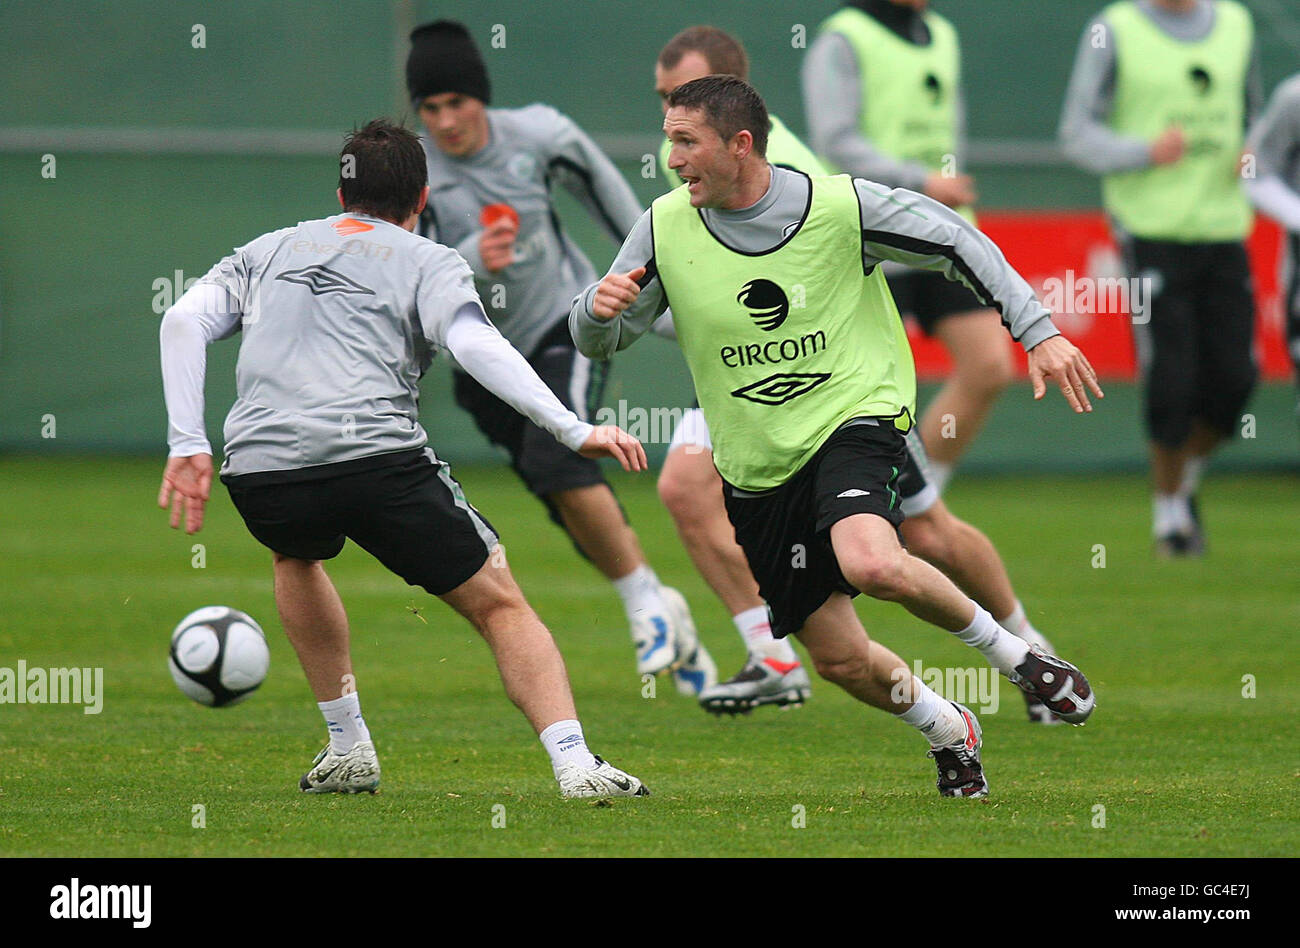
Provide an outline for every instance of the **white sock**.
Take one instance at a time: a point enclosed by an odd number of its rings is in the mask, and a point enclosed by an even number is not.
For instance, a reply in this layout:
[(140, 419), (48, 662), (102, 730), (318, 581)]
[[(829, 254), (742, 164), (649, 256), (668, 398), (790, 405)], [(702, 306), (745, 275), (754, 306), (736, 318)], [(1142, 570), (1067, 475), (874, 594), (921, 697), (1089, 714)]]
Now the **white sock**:
[(980, 651), (993, 667), (997, 668), (1002, 674), (1007, 675), (1023, 662), (1029, 653), (1026, 642), (1001, 627), (986, 610), (974, 603), (976, 612), (971, 624), (964, 629), (953, 633), (958, 639)]
[(767, 607), (764, 605), (747, 610), (732, 617), (750, 654), (760, 658), (772, 658), (784, 663), (798, 663), (798, 657), (787, 640), (773, 638)]
[(595, 769), (597, 762), (587, 746), (580, 722), (570, 719), (555, 722), (543, 730), (539, 737), (551, 760), (553, 769), (558, 771), (561, 765), (571, 763), (587, 769)]
[(1054, 654), (1051, 644), (1028, 620), (1022, 605), (1017, 599), (1014, 611), (1006, 618), (998, 620), (1002, 627), (1031, 645), (1037, 645), (1050, 654)]
[(929, 741), (932, 747), (942, 747), (964, 738), (966, 731), (965, 721), (954, 705), (932, 690), (916, 677), (912, 676), (912, 698), (915, 703), (911, 709), (895, 716), (919, 730)]
[(927, 461), (927, 468), (928, 480), (935, 488), (938, 493), (942, 494), (952, 476), (954, 464), (936, 461), (930, 457)]
[(1203, 456), (1189, 456), (1185, 459), (1181, 481), (1176, 493), (1185, 498), (1189, 498), (1195, 495), (1199, 489), (1202, 476), (1206, 466), (1207, 458)]
[(629, 620), (638, 615), (663, 614), (664, 608), (660, 595), (660, 583), (654, 572), (646, 563), (624, 576), (611, 581), (614, 587), (622, 599)]
[(317, 703), (324, 717), (329, 734), (331, 748), (335, 754), (346, 754), (357, 742), (370, 740), (370, 735), (361, 712), (358, 693), (352, 692), (330, 701)]
[(1178, 493), (1169, 494), (1155, 493), (1153, 500), (1153, 534), (1157, 537), (1166, 536), (1172, 533), (1185, 534), (1191, 532), (1192, 524), (1188, 496)]

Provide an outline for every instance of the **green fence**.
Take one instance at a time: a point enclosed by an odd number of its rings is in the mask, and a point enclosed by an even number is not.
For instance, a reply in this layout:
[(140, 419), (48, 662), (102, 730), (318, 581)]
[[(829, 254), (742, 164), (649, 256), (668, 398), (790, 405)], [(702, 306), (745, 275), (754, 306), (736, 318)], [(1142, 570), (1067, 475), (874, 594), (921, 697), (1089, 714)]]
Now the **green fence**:
[[(397, 0), (345, 3), (302, 0), (202, 2), (8, 0), (0, 6), (0, 433), (0, 450), (161, 451), (166, 431), (157, 358), (158, 310), (185, 278), (197, 277), (232, 247), (275, 227), (333, 212), (337, 143), (342, 131), (376, 114), (403, 114), (401, 68), (409, 27), (439, 15), (461, 18), (473, 29), (487, 58), (499, 106), (544, 100), (564, 110), (606, 144), (644, 201), (658, 193), (658, 181), (643, 176), (640, 156), (654, 150), (660, 113), (651, 85), (652, 62), (661, 44), (681, 27), (703, 20), (742, 36), (753, 59), (753, 78), (776, 112), (802, 128), (798, 72), (806, 43), (834, 2), (570, 3), (497, 0), (438, 3)], [(1096, 2), (939, 1), (934, 6), (954, 19), (963, 36), (971, 137), (985, 205), (991, 207), (1085, 207), (1097, 204), (1097, 183), (1055, 162), (1050, 146), (1075, 44)], [(689, 381), (679, 356), (662, 340), (648, 340), (618, 359), (606, 400), (673, 406), (689, 399)], [(426, 379), (423, 417), (445, 455), (477, 461), (492, 455), (450, 400), (444, 366)], [(1300, 65), (1300, 16), (1291, 3), (1255, 0), (1269, 88)], [(1270, 429), (1288, 436), (1243, 446), (1245, 463), (1283, 463), (1296, 455), (1290, 391), (1279, 389), (1262, 398)], [(1069, 466), (1021, 449), (1015, 413), (995, 422), (972, 464)], [(1106, 414), (1113, 429), (1096, 435), (1107, 465), (1136, 465), (1142, 458), (1134, 405)], [(219, 441), (220, 418), (233, 396), (234, 342), (210, 350), (208, 431)], [(562, 218), (600, 267), (616, 249), (571, 201), (561, 199)]]

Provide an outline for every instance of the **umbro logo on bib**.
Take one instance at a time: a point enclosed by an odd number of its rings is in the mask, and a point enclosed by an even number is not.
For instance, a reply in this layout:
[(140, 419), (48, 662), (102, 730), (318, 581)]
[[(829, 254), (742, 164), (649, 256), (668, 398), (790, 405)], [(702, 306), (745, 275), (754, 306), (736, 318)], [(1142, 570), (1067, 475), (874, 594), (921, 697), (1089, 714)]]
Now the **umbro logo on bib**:
[(830, 378), (830, 373), (779, 373), (733, 391), (730, 395), (765, 405), (780, 405), (806, 394)]

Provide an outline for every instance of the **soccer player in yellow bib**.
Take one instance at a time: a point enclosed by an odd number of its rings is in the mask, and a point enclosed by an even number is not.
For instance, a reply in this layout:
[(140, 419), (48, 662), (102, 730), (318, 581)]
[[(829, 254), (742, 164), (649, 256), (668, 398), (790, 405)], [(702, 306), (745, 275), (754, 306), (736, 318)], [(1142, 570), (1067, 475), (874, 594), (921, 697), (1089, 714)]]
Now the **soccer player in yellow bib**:
[[(730, 612), (748, 653), (744, 666), (733, 677), (700, 690), (700, 705), (713, 713), (746, 713), (756, 707), (800, 705), (811, 696), (809, 676), (788, 640), (773, 638), (767, 609), (725, 512), (721, 477), (714, 464), (708, 426), (697, 406), (685, 414), (674, 435), (659, 478), (659, 493), (696, 568)], [(907, 550), (946, 573), (1006, 629), (1051, 653), (1052, 645), (1029, 622), (997, 550), (984, 533), (950, 513), (933, 482), (919, 434), (915, 428), (907, 436), (907, 458), (897, 481), (904, 521), (901, 530)], [(741, 42), (715, 26), (692, 26), (678, 33), (662, 49), (654, 66), (655, 89), (663, 102), (678, 85), (713, 74), (730, 74), (748, 80), (749, 58)], [(810, 174), (827, 173), (815, 155), (774, 115), (766, 151), (769, 163)], [(1024, 694), (1030, 721), (1052, 725), (1060, 722), (1034, 695)], [(666, 138), (661, 153), (661, 170), (673, 188), (683, 183), (668, 165), (671, 144)]]
[(1241, 178), (1244, 135), (1263, 99), (1254, 29), (1249, 10), (1232, 0), (1124, 0), (1108, 5), (1086, 28), (1080, 42), (1058, 132), (1063, 152), (1079, 167), (1102, 176), (1102, 198), (1131, 278), (1146, 284), (1147, 309), (1132, 325), (1143, 386), (1145, 425), (1150, 445), (1153, 488), (1153, 536), (1157, 553), (1166, 556), (1200, 555), (1205, 544), (1196, 498), (1202, 473), (1212, 451), (1235, 431), (1256, 381), (1252, 282), (1245, 242), (1254, 220)]
[(980, 651), (994, 667), (1070, 723), (1083, 723), (1096, 705), (1092, 689), (1077, 667), (1034, 649), (1002, 627), (937, 569), (903, 550), (896, 531), (902, 520), (897, 487), (915, 395), (914, 368), (901, 323), (877, 265), (889, 258), (939, 270), (1002, 308), (1013, 335), (1026, 347), (1036, 398), (1055, 380), (1076, 412), (1090, 410), (1087, 391), (1102, 395), (1087, 359), (1052, 326), (1050, 315), (994, 246), (964, 219), (921, 195), (843, 176), (811, 176), (770, 165), (765, 154), (771, 124), (763, 101), (747, 82), (734, 76), (708, 76), (672, 90), (663, 127), (672, 143), (669, 164), (686, 184), (657, 199), (633, 228), (606, 276), (575, 299), (568, 323), (575, 342), (587, 356), (606, 358), (642, 336), (671, 303), (677, 334), (710, 430), (729, 517), (769, 609), (775, 638), (797, 633), (820, 674), (863, 702), (896, 715), (928, 738), (943, 796), (980, 797), (989, 791), (980, 760), (981, 728), (969, 709), (943, 699), (912, 674), (900, 657), (870, 639), (850, 604), (857, 592), (895, 602)]
[[(961, 81), (961, 48), (956, 30), (948, 20), (929, 8), (929, 0), (850, 0), (822, 23), (802, 65), (802, 82), (811, 143), (819, 155), (837, 170), (893, 187), (915, 190), (953, 208), (974, 222), (973, 207), (977, 197), (974, 179), (962, 170), (965, 133), (965, 109)], [(965, 287), (922, 269), (903, 269), (890, 262), (884, 270), (901, 313), (912, 315), (926, 334), (940, 341), (953, 360), (953, 371), (926, 407), (917, 425), (930, 461), (932, 480), (940, 492), (983, 425), (998, 396), (1012, 380), (1015, 368), (996, 313)]]

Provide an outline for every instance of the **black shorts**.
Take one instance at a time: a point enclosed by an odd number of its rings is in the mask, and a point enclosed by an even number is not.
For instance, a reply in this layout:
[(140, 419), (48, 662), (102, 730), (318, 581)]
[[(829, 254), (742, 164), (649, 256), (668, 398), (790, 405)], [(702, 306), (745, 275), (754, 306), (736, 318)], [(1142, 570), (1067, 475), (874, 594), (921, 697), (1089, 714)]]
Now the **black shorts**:
[(1254, 298), (1249, 258), (1243, 242), (1185, 243), (1149, 240), (1121, 235), (1121, 245), (1130, 274), (1151, 286), (1145, 321), (1131, 321), (1141, 377), (1147, 433), (1151, 441), (1174, 450), (1184, 445), (1198, 420), (1225, 435), (1236, 429), (1258, 377), (1254, 357)]
[(951, 281), (936, 271), (910, 270), (905, 273), (886, 278), (900, 315), (912, 315), (926, 335), (933, 337), (938, 323), (949, 316), (971, 313), (989, 308), (964, 284)]
[[(535, 425), (464, 372), (454, 373), (454, 396), (457, 404), (471, 415), (480, 431), (494, 444), (508, 451), (512, 467), (522, 479), (531, 493), (543, 499), (554, 492), (606, 483), (596, 460), (583, 457), (558, 442), (553, 435)], [(591, 419), (600, 403), (608, 363), (593, 362), (576, 351), (565, 319), (546, 335), (528, 361), (538, 375), (565, 406), (584, 419)]]
[(877, 514), (897, 528), (903, 520), (897, 481), (906, 459), (905, 440), (889, 418), (874, 424), (852, 422), (836, 431), (817, 452), (788, 482), (763, 493), (744, 492), (724, 482), (725, 505), (739, 542), (770, 610), (773, 635), (780, 638), (799, 631), (807, 620), (836, 590), (854, 597), (858, 592), (843, 576), (831, 546), (830, 529), (837, 521), (859, 513)]
[(231, 498), (254, 538), (280, 555), (309, 560), (325, 560), (337, 556), (349, 538), (409, 584), (417, 585), (440, 597), (476, 574), (497, 544), (497, 536), (490, 523), (469, 505), (458, 482), (451, 475), (448, 465), (421, 449), (312, 469), (313, 479), (287, 480), (255, 474), (224, 478)]

